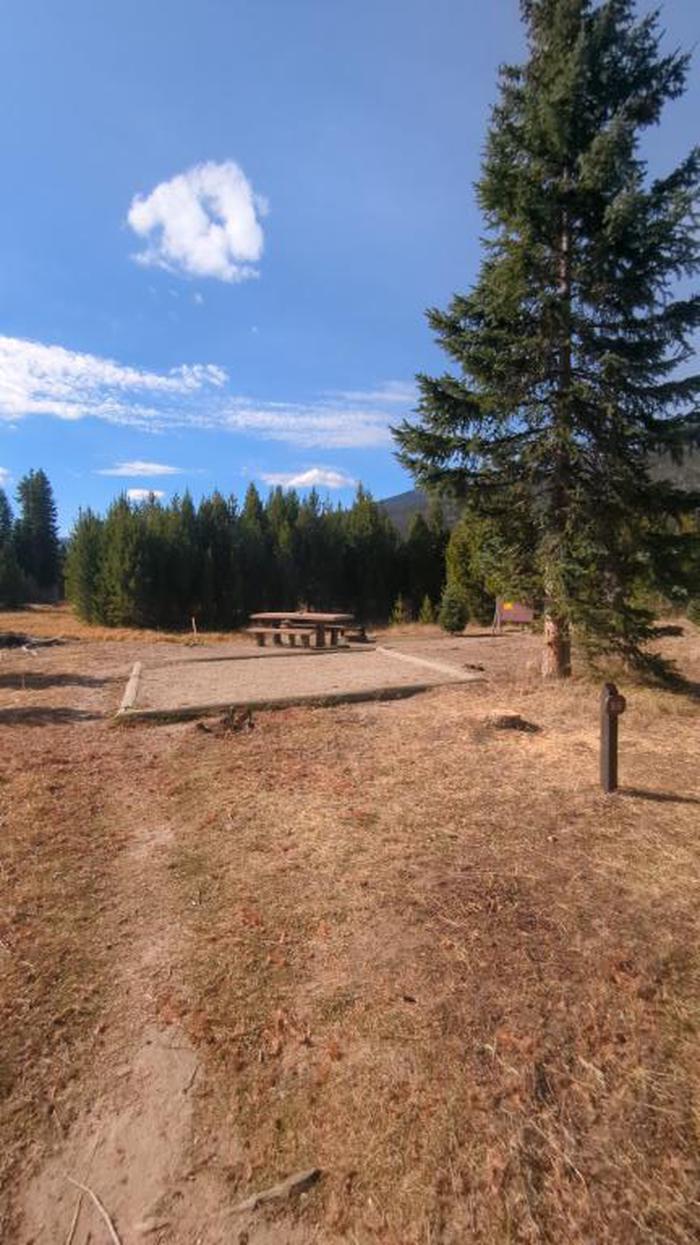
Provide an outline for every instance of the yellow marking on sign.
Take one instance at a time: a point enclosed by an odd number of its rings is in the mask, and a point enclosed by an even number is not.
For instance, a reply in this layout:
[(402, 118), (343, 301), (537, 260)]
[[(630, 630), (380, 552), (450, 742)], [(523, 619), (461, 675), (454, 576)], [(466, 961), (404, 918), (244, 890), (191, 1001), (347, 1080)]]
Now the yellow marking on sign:
[(513, 608), (513, 602), (508, 601), (504, 601), (501, 607), (505, 610), (512, 610)]

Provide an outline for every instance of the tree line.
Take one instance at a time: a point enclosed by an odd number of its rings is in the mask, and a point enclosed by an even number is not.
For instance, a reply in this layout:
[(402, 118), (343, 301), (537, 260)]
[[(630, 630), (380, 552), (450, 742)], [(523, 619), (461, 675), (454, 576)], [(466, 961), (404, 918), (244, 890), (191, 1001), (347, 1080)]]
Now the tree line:
[(440, 506), (435, 503), (427, 517), (415, 515), (404, 540), (381, 507), (361, 486), (349, 507), (334, 506), (312, 491), (302, 498), (293, 490), (273, 489), (265, 501), (251, 483), (241, 503), (216, 491), (196, 504), (188, 493), (165, 504), (153, 497), (136, 505), (123, 495), (114, 500), (103, 518), (88, 509), (78, 515), (68, 546), (65, 567), (66, 596), (84, 620), (109, 625), (176, 629), (190, 626), (192, 618), (201, 629), (226, 629), (242, 624), (251, 612), (267, 608), (291, 609), (303, 604), (315, 609), (347, 609), (368, 620), (386, 620), (392, 611), (405, 617), (432, 614), (440, 602), (449, 534)]
[[(139, 504), (119, 495), (103, 517), (88, 509), (80, 512), (67, 543), (59, 540), (53, 491), (45, 471), (30, 471), (18, 484), (16, 518), (5, 493), (0, 489), (0, 606), (56, 600), (63, 591), (81, 619), (101, 625), (185, 629), (194, 621), (199, 629), (229, 629), (244, 624), (251, 612), (267, 608), (348, 609), (367, 621), (440, 623), (445, 630), (459, 632), (470, 621), (483, 626), (491, 623), (496, 596), (519, 596), (542, 608), (541, 588), (532, 566), (527, 574), (500, 526), (465, 504), (450, 527), (437, 496), (431, 502), (426, 516), (416, 512), (403, 536), (380, 505), (360, 486), (350, 507), (334, 506), (313, 490), (305, 497), (276, 487), (264, 501), (251, 483), (242, 503), (217, 491), (195, 504), (188, 492), (164, 505), (154, 496)], [(690, 617), (700, 622), (700, 562), (693, 556), (680, 575), (672, 562), (665, 579), (648, 568), (637, 580), (637, 601), (640, 609), (686, 608)], [(697, 550), (698, 519), (688, 529)]]

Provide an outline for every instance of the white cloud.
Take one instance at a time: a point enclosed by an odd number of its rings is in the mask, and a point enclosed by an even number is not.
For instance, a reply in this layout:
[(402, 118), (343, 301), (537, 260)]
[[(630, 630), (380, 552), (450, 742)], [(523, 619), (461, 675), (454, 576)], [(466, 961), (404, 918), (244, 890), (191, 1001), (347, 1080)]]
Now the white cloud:
[(281, 486), (291, 488), (317, 488), (340, 489), (354, 486), (356, 482), (353, 478), (339, 471), (319, 467), (315, 467), (299, 473), (261, 473), (261, 479), (266, 483), (273, 486)]
[(409, 405), (415, 404), (417, 397), (416, 387), (412, 382), (392, 381), (387, 381), (376, 389), (351, 391), (332, 391), (330, 395), (332, 398), (339, 399), (352, 403), (371, 403)]
[(332, 449), (381, 447), (391, 443), (390, 425), (397, 415), (377, 408), (349, 407), (323, 399), (308, 404), (290, 403), (259, 404), (235, 397), (222, 411), (222, 424), (231, 430), (256, 435), (264, 439), (280, 441), (307, 449), (322, 448)]
[(136, 234), (147, 241), (146, 248), (135, 256), (139, 263), (195, 276), (215, 278), (227, 282), (238, 282), (258, 275), (254, 266), (262, 257), (264, 237), (260, 219), (267, 211), (266, 201), (255, 193), (241, 168), (232, 160), (223, 163), (205, 162), (157, 185), (148, 196), (135, 195), (126, 218)]
[(122, 461), (109, 468), (100, 469), (95, 473), (106, 476), (126, 477), (130, 478), (134, 477), (167, 476), (181, 474), (181, 469), (173, 466), (155, 462), (141, 460)]
[(0, 336), (0, 419), (13, 419), (31, 414), (46, 414), (69, 420), (93, 416), (113, 422), (148, 422), (150, 408), (143, 405), (143, 397), (162, 403), (163, 399), (186, 399), (206, 389), (221, 389), (227, 381), (227, 373), (220, 367), (199, 364), (179, 366), (166, 373), (157, 373), (121, 365), (111, 360), (26, 340)]
[(165, 492), (161, 490), (144, 488), (131, 488), (126, 491), (127, 498), (132, 501), (139, 503), (154, 498), (159, 501), (165, 496)]
[(278, 441), (308, 450), (385, 447), (391, 444), (390, 426), (403, 414), (399, 392), (405, 392), (404, 409), (410, 411), (413, 389), (393, 380), (374, 390), (322, 395), (306, 402), (267, 402), (232, 393), (226, 370), (211, 364), (188, 364), (160, 373), (126, 366), (111, 360), (26, 340), (0, 336), (0, 420), (6, 427), (24, 417), (39, 414), (73, 421), (90, 417), (141, 431), (168, 432), (183, 428), (225, 430), (260, 439)]
[(9, 482), (11, 478), (11, 474), (8, 468), (0, 467), (0, 487), (5, 487)]

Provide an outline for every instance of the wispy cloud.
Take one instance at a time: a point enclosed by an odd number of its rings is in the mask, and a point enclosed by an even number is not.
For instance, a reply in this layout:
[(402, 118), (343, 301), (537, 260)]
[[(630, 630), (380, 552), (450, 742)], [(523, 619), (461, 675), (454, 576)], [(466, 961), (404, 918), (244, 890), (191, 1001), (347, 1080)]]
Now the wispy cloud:
[(206, 389), (221, 389), (229, 378), (222, 368), (212, 365), (184, 365), (165, 373), (156, 373), (122, 365), (105, 358), (27, 340), (0, 336), (0, 418), (13, 420), (31, 414), (46, 414), (69, 420), (93, 416), (116, 422), (148, 419), (150, 409), (143, 401), (185, 399)]
[(140, 477), (168, 476), (181, 474), (181, 468), (161, 463), (141, 460), (132, 460), (120, 462), (108, 468), (99, 469), (95, 474), (127, 478)]
[(332, 391), (328, 394), (330, 398), (350, 403), (359, 403), (410, 405), (416, 402), (416, 388), (412, 382), (388, 381), (378, 387), (370, 390)]
[(128, 223), (137, 235), (146, 240), (147, 246), (134, 257), (139, 263), (199, 277), (215, 278), (227, 282), (239, 282), (258, 275), (255, 266), (263, 254), (264, 237), (261, 221), (267, 210), (266, 201), (254, 191), (242, 170), (233, 160), (221, 163), (205, 162), (157, 185), (150, 194), (134, 196), (127, 217)]
[(0, 487), (5, 487), (9, 482), (11, 478), (10, 470), (4, 467), (0, 467)]
[(165, 492), (161, 490), (135, 487), (127, 489), (126, 494), (129, 500), (139, 503), (153, 498), (160, 500), (165, 497)]
[(381, 447), (391, 443), (390, 424), (396, 415), (377, 407), (352, 407), (322, 399), (307, 404), (291, 403), (257, 404), (235, 397), (222, 411), (221, 426), (265, 439), (279, 441), (309, 449), (327, 448), (332, 449)]
[(269, 485), (303, 489), (308, 488), (325, 488), (334, 490), (352, 487), (356, 482), (353, 478), (342, 472), (327, 468), (316, 467), (297, 473), (291, 472), (261, 473), (260, 478)]
[(90, 417), (143, 431), (162, 432), (185, 428), (224, 430), (260, 439), (278, 441), (306, 449), (377, 448), (391, 444), (390, 425), (412, 404), (413, 387), (390, 381), (374, 390), (322, 395), (307, 402), (267, 402), (232, 393), (227, 371), (213, 364), (187, 364), (163, 373), (129, 367), (108, 359), (21, 339), (0, 336), (0, 419), (13, 423), (24, 417), (39, 414), (74, 420)]

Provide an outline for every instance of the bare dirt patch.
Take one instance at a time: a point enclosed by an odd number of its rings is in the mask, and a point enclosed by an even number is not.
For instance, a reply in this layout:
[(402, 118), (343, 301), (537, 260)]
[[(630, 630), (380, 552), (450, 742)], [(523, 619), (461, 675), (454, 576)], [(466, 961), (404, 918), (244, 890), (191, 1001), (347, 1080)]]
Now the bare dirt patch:
[[(77, 1200), (65, 1172), (93, 1186), (129, 1245), (141, 1238), (174, 1245), (282, 1242), (456, 1242), (689, 1243), (699, 1239), (698, 1080), (700, 869), (697, 743), (700, 708), (692, 698), (623, 685), (630, 705), (621, 725), (621, 794), (607, 799), (596, 788), (598, 684), (581, 679), (547, 688), (529, 676), (530, 639), (515, 635), (494, 642), (460, 638), (467, 660), (485, 664), (488, 683), (437, 689), (410, 701), (256, 714), (252, 730), (215, 733), (187, 725), (117, 731), (108, 725), (131, 661), (162, 649), (130, 641), (66, 645), (36, 659), (16, 654), (0, 662), (2, 868), (0, 1146), (0, 1236), (19, 1245), (66, 1240)], [(236, 1205), (298, 1170), (319, 1166), (323, 1177), (298, 1198), (236, 1215)], [(692, 679), (700, 676), (700, 636), (689, 626), (663, 643)], [(103, 1226), (84, 1202), (73, 1245), (106, 1239)], [(493, 718), (515, 713), (540, 730), (498, 731)], [(411, 637), (440, 659), (444, 645)]]

